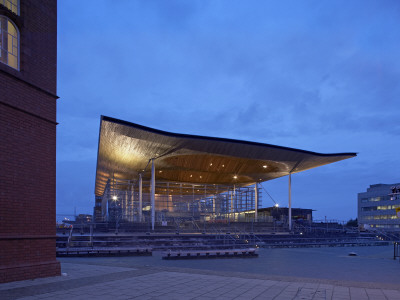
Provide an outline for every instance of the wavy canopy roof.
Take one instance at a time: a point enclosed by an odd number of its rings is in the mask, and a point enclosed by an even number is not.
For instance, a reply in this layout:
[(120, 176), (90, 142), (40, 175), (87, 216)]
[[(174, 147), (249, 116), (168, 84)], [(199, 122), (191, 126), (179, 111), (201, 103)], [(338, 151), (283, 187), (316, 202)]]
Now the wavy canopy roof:
[(273, 179), (349, 158), (355, 157), (357, 153), (324, 154), (284, 147), (260, 143), (229, 139), (171, 133), (150, 128), (109, 117), (101, 116), (95, 190), (95, 195), (102, 195), (108, 179), (112, 178), (136, 180), (141, 172), (144, 179), (150, 179), (151, 171), (149, 160), (155, 157), (156, 180), (176, 182), (211, 184), (235, 184), (239, 186), (244, 186)]

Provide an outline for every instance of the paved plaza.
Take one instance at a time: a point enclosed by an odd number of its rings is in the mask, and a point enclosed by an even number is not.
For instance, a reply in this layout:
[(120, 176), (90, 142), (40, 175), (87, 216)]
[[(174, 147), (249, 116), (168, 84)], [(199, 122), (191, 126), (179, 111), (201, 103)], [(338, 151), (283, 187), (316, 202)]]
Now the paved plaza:
[(364, 299), (391, 299), (396, 300), (400, 299), (400, 286), (385, 284), (354, 282), (347, 282), (287, 277), (273, 277), (264, 275), (244, 273), (233, 273), (176, 268), (156, 267), (145, 267), (129, 268), (94, 264), (89, 260), (84, 260), (80, 263), (71, 263), (64, 260), (62, 264), (63, 276), (0, 284), (0, 299), (111, 299), (115, 300), (122, 299), (244, 299), (313, 299), (317, 300), (328, 299), (349, 299), (353, 300)]

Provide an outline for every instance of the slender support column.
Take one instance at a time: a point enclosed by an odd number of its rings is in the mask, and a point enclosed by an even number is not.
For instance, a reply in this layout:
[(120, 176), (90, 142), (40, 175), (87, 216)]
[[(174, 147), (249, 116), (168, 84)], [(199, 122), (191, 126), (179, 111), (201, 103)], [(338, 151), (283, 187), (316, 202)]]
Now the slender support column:
[(259, 201), (258, 196), (258, 184), (256, 181), (255, 186), (255, 215), (254, 219), (256, 223), (258, 219), (258, 199)]
[(128, 202), (128, 190), (126, 190), (125, 193), (124, 205), (123, 218), (126, 221), (128, 218), (129, 214), (128, 209), (129, 209)]
[(213, 215), (213, 219), (215, 219), (216, 215), (216, 199), (215, 195), (213, 195), (212, 200), (212, 208), (213, 212), (212, 210)]
[(234, 185), (233, 196), (233, 215), (234, 221), (237, 221), (237, 216), (236, 214), (238, 210), (237, 209), (237, 200), (236, 189), (236, 185)]
[(288, 180), (289, 186), (289, 191), (288, 193), (289, 197), (288, 201), (289, 199), (288, 215), (289, 221), (288, 219), (289, 223), (289, 230), (292, 230), (292, 211), (291, 194), (291, 173), (289, 173), (289, 182)]
[(233, 189), (230, 194), (230, 202), (229, 217), (233, 211)]
[(134, 185), (132, 181), (131, 185), (130, 200), (130, 204), (129, 208), (130, 206), (129, 217), (130, 221), (133, 222), (134, 220), (134, 215), (133, 217), (134, 209)]
[[(204, 201), (205, 199), (204, 205), (205, 203), (204, 208), (204, 212), (207, 212), (207, 205), (206, 207), (207, 199), (207, 184), (205, 184), (204, 189)], [(204, 222), (205, 221), (205, 217), (203, 217)], [(203, 208), (202, 209), (203, 211)]]
[(154, 159), (151, 159), (152, 164), (151, 171), (151, 221), (152, 229), (154, 232), (155, 218), (155, 172)]
[(167, 181), (167, 210), (168, 212), (172, 211), (170, 209), (169, 199), (170, 201), (169, 197), (170, 199), (169, 188), (169, 184)]
[(236, 185), (234, 185), (233, 196), (233, 210), (236, 214), (237, 210), (237, 205), (236, 190)]
[(216, 219), (217, 213), (217, 211), (219, 216), (221, 205), (220, 201), (221, 200), (217, 199), (218, 191), (218, 186), (217, 184), (216, 189), (213, 199), (214, 203), (214, 219)]
[(143, 221), (142, 216), (142, 174), (139, 174), (139, 205), (138, 210), (139, 222), (142, 222)]
[(194, 185), (192, 185), (192, 217), (194, 217), (195, 203), (195, 198), (194, 189)]

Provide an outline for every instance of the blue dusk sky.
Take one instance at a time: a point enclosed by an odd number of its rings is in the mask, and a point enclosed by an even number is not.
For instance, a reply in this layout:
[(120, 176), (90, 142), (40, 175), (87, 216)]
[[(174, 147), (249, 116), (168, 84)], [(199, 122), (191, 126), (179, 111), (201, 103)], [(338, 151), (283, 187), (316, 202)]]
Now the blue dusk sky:
[[(400, 59), (400, 0), (325, 1), (187, 0), (84, 0), (58, 0), (58, 91), (57, 168), (57, 214), (91, 213), (94, 205), (94, 190), (100, 114), (171, 132), (248, 140), (324, 153), (357, 152), (358, 157), (292, 175), (292, 193), (293, 207), (313, 208), (315, 219), (335, 219), (344, 221), (357, 216), (357, 193), (364, 191), (371, 184), (400, 182)], [(281, 206), (288, 206), (288, 176), (262, 184)], [(262, 198), (264, 207), (272, 206), (273, 202), (264, 194)]]

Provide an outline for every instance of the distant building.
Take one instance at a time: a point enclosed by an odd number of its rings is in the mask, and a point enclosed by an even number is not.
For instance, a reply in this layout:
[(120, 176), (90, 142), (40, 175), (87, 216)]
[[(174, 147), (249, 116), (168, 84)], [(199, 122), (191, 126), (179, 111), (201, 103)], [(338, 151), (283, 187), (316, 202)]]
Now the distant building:
[(93, 212), (93, 220), (96, 222), (103, 222), (104, 220), (103, 216), (102, 215), (102, 197), (98, 196), (96, 196), (95, 199), (95, 206)]
[(88, 223), (92, 222), (93, 218), (92, 219), (92, 215), (88, 214), (79, 214), (79, 215), (75, 217), (75, 223)]
[[(276, 206), (272, 207), (263, 208), (259, 210), (261, 215), (262, 215), (264, 211), (266, 215), (268, 214), (273, 217), (274, 221), (280, 221), (287, 222), (287, 221), (289, 214), (289, 209), (286, 207), (274, 207)], [(312, 223), (312, 209), (296, 208), (292, 208), (292, 219), (295, 221)]]
[(373, 228), (371, 229), (379, 229), (391, 231), (400, 231), (400, 219), (396, 215), (396, 208), (400, 208), (400, 183), (393, 184), (378, 184), (370, 185), (366, 192), (358, 193), (358, 224), (365, 229)]
[(0, 207), (0, 282), (31, 279), (40, 277), (60, 275), (60, 265), (56, 258), (56, 213), (56, 115), (57, 32), (57, 0), (2, 0), (0, 4)]

